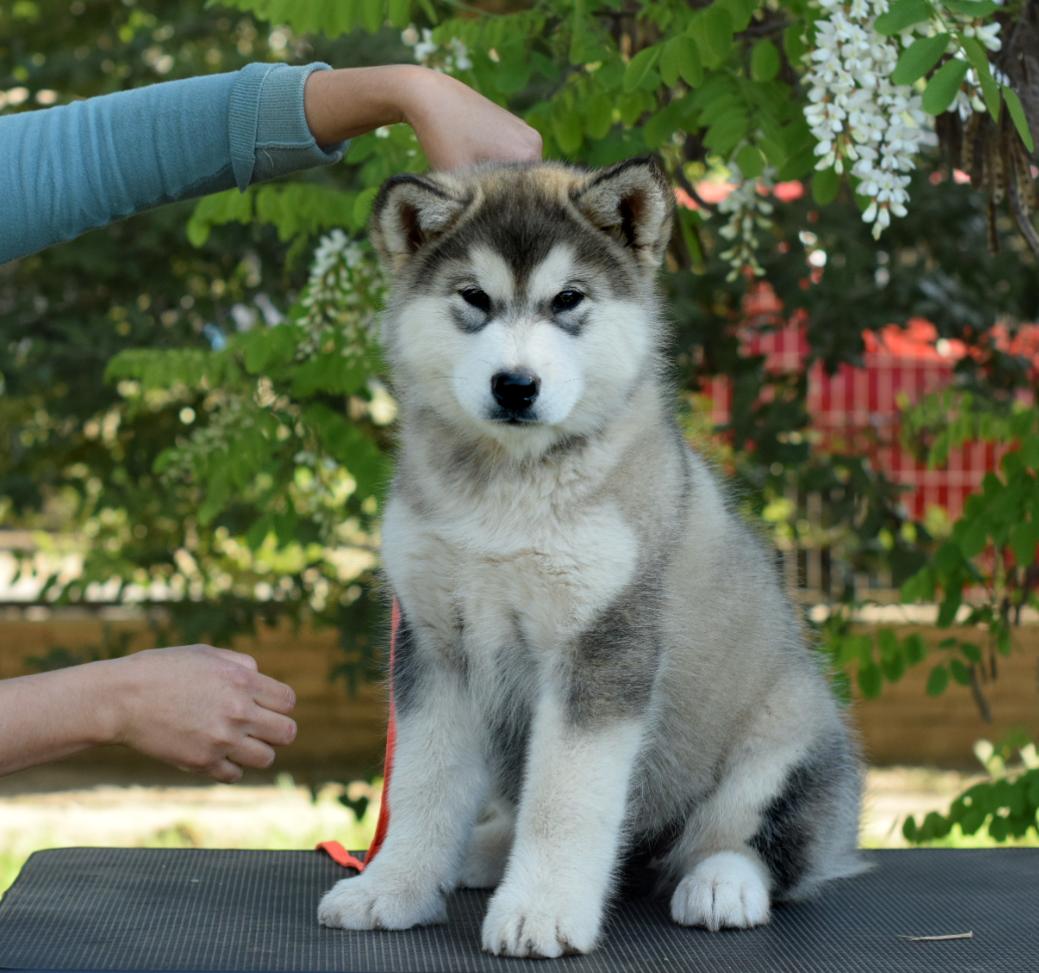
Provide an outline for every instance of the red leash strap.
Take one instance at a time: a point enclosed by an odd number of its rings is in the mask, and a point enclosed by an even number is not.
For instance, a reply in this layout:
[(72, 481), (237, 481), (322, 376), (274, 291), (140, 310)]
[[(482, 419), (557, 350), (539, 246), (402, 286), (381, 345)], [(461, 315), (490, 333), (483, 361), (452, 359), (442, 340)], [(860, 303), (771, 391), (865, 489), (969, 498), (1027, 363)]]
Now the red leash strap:
[(389, 650), (389, 677), (388, 681), (389, 697), (387, 736), (384, 763), (384, 780), (382, 788), (380, 811), (373, 839), (363, 861), (350, 853), (337, 841), (326, 841), (318, 844), (315, 849), (325, 852), (338, 864), (344, 867), (353, 868), (360, 872), (373, 860), (385, 840), (390, 821), (389, 787), (393, 765), (393, 760), (396, 738), (396, 719), (393, 695), (393, 680), (396, 640), (400, 622), (400, 610), (398, 602), (395, 597), (392, 604), (390, 645)]
[(348, 852), (339, 841), (330, 840), (318, 843), (315, 849), (325, 853), (339, 865), (345, 868), (353, 868), (360, 872), (364, 870), (365, 862)]

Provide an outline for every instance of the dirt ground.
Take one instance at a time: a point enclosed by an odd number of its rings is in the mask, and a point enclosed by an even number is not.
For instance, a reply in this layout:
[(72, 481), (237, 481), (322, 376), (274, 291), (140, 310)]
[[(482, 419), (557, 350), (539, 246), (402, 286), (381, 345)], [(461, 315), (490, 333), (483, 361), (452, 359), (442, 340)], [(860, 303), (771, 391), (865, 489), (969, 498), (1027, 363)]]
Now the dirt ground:
[[(104, 783), (96, 783), (96, 771), (71, 765), (37, 769), (0, 780), (0, 892), (9, 885), (27, 856), (34, 850), (65, 845), (273, 848), (310, 848), (318, 841), (334, 838), (351, 847), (364, 847), (377, 817), (378, 789), (360, 781), (348, 786), (332, 783), (301, 784), (288, 775), (251, 775), (242, 783), (231, 787), (207, 783), (159, 769), (144, 780), (109, 774)], [(906, 767), (869, 770), (861, 841), (867, 847), (897, 847), (905, 844), (900, 831), (905, 816), (942, 808), (975, 779), (963, 773)], [(339, 799), (344, 795), (353, 802), (369, 800), (361, 819)]]

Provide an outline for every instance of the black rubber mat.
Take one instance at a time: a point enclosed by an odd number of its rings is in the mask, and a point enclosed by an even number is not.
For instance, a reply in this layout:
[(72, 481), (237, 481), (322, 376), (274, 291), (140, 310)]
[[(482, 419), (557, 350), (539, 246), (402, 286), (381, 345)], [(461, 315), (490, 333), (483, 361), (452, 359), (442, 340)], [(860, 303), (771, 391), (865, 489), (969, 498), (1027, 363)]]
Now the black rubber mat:
[[(479, 932), (487, 895), (463, 891), (451, 897), (449, 925), (403, 932), (350, 932), (320, 928), (315, 919), (319, 896), (347, 873), (317, 852), (277, 852), (140, 849), (68, 849), (34, 853), (0, 905), (0, 969), (208, 971), (416, 971), (550, 971), (613, 973), (617, 971), (788, 971), (802, 973), (1002, 971), (1039, 972), (1039, 849), (984, 851), (915, 850), (870, 853), (874, 871), (830, 886), (816, 901), (778, 907), (768, 927), (718, 933), (676, 927), (669, 921), (665, 902), (643, 899), (620, 904), (611, 915), (604, 944), (592, 955), (551, 961), (504, 960), (488, 956), (479, 950)], [(973, 939), (914, 942), (898, 937), (955, 934), (971, 931)]]

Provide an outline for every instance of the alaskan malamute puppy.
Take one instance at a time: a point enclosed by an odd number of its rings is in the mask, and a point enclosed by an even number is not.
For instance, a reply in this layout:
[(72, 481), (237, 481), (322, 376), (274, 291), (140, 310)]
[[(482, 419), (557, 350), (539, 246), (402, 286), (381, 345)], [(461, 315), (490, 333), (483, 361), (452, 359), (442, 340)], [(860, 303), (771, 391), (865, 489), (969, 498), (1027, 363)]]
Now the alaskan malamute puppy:
[(654, 162), (636, 159), (596, 172), (552, 164), (478, 167), (460, 174), (393, 177), (374, 204), (373, 240), (393, 280), (383, 339), (400, 405), (401, 451), (384, 525), (384, 569), (402, 610), (393, 685), (398, 727), (388, 839), (369, 869), (336, 885), (320, 902), (319, 921), (333, 927), (399, 929), (445, 920), (445, 893), (459, 885), (496, 888), (482, 929), (483, 948), (498, 955), (551, 957), (592, 950), (600, 938), (605, 907), (630, 862), (655, 871), (676, 923), (717, 929), (766, 923), (772, 899), (805, 896), (826, 880), (855, 873), (861, 772), (855, 747), (816, 653), (808, 646), (765, 547), (730, 508), (711, 470), (680, 436), (662, 354), (667, 334), (654, 277), (669, 237), (674, 194)]

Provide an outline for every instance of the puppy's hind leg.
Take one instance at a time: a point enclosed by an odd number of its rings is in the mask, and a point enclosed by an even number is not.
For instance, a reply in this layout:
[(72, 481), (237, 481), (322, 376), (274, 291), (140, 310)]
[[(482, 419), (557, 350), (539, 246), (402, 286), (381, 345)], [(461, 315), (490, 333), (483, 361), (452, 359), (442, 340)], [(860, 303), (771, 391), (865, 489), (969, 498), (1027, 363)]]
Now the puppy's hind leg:
[(513, 842), (515, 829), (515, 814), (513, 809), (499, 801), (492, 804), (487, 815), (474, 827), (464, 859), (460, 876), (460, 884), (463, 888), (480, 889), (491, 889), (497, 887), (503, 876)]
[(854, 849), (857, 836), (858, 772), (846, 740), (840, 738), (806, 748), (744, 744), (731, 760), (718, 788), (692, 816), (685, 835), (671, 855), (670, 868), (681, 876), (671, 900), (671, 917), (678, 923), (711, 929), (752, 927), (768, 922), (772, 898), (800, 897), (826, 879), (855, 873), (860, 868)]

